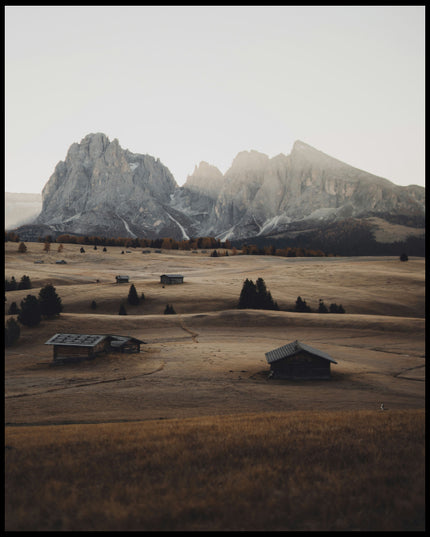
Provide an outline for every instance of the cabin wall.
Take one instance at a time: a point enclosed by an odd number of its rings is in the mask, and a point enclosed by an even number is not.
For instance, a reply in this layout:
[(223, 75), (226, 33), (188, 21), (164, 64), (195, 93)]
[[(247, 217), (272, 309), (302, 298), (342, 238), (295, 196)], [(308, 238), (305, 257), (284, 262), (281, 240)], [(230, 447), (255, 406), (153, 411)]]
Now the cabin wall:
[(300, 380), (313, 379), (315, 380), (320, 379), (324, 380), (331, 378), (330, 367), (330, 363), (329, 361), (310, 354), (305, 351), (303, 351), (293, 356), (287, 357), (272, 363), (271, 368), (273, 378), (280, 378)]
[(183, 278), (171, 278), (163, 276), (161, 278), (161, 283), (166, 284), (182, 284), (183, 282)]
[(108, 341), (104, 340), (93, 347), (66, 346), (64, 345), (54, 345), (54, 360), (71, 359), (86, 359), (94, 357), (97, 353), (104, 352), (108, 350)]

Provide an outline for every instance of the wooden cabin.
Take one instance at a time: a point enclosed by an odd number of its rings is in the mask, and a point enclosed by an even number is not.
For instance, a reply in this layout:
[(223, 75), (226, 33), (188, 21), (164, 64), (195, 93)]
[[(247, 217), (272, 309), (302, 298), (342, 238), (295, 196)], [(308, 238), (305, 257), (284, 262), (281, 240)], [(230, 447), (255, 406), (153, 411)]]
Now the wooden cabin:
[(68, 334), (61, 333), (53, 335), (45, 344), (53, 346), (53, 358), (54, 362), (61, 361), (73, 361), (78, 360), (91, 359), (101, 352), (108, 352), (109, 348), (109, 336), (105, 335)]
[(125, 275), (117, 275), (116, 278), (116, 283), (128, 283), (129, 281), (129, 276)]
[(283, 346), (268, 352), (265, 354), (267, 361), (270, 365), (270, 378), (280, 379), (303, 380), (313, 379), (316, 380), (331, 379), (331, 371), (330, 367), (332, 363), (337, 364), (335, 360), (326, 353), (296, 340)]
[(145, 344), (145, 342), (136, 338), (128, 336), (122, 336), (110, 335), (110, 350), (118, 352), (131, 353), (140, 353), (140, 344)]
[(182, 284), (184, 279), (183, 275), (177, 274), (164, 274), (160, 276), (160, 283), (163, 284), (169, 284), (167, 285), (176, 284)]
[(136, 353), (140, 352), (140, 345), (146, 343), (134, 337), (103, 334), (94, 334), (90, 335), (82, 334), (67, 334), (61, 333), (53, 335), (45, 344), (53, 346), (53, 358), (54, 362), (77, 361), (88, 359), (92, 359), (97, 355), (101, 353), (118, 352)]

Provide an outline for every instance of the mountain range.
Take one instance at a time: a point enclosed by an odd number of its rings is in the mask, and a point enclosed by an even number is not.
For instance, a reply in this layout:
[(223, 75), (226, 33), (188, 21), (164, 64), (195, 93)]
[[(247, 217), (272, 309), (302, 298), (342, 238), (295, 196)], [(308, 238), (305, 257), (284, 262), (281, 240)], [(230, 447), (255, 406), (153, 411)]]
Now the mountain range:
[(111, 141), (104, 133), (94, 133), (71, 145), (64, 160), (58, 163), (42, 192), (42, 210), (30, 224), (18, 228), (20, 236), (27, 237), (40, 233), (57, 235), (65, 233), (111, 237), (141, 237), (152, 238), (169, 237), (179, 240), (200, 236), (213, 236), (223, 241), (255, 238), (286, 237), (350, 219), (388, 222), (392, 225), (405, 224), (412, 229), (424, 228), (425, 208), (425, 188), (414, 185), (404, 187), (346, 164), (300, 141), (295, 142), (289, 155), (280, 154), (272, 158), (255, 150), (239, 152), (225, 174), (207, 162), (201, 162), (188, 177), (183, 186), (179, 186), (166, 166), (150, 155), (134, 153), (121, 147), (117, 139)]

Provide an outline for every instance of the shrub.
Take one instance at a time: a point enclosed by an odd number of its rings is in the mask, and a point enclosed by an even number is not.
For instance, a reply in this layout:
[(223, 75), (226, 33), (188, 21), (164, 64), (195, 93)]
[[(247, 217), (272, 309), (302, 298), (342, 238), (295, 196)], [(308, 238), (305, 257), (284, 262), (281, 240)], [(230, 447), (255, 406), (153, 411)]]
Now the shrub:
[(18, 251), (20, 253), (26, 253), (27, 249), (27, 248), (24, 242), (22, 242), (19, 244)]
[(406, 253), (402, 253), (400, 257), (400, 261), (408, 261), (408, 257)]
[(90, 308), (91, 306), (91, 309), (95, 310), (97, 307), (96, 301), (94, 299), (91, 303)]
[(164, 309), (164, 314), (176, 314), (176, 312), (173, 307), (172, 305), (167, 304), (165, 310)]
[(118, 314), (121, 315), (127, 315), (127, 314), (124, 304), (121, 304), (119, 310)]
[(18, 324), (15, 320), (14, 318), (9, 318), (6, 323), (5, 328), (5, 346), (9, 346), (16, 342), (19, 338), (20, 334), (20, 328)]

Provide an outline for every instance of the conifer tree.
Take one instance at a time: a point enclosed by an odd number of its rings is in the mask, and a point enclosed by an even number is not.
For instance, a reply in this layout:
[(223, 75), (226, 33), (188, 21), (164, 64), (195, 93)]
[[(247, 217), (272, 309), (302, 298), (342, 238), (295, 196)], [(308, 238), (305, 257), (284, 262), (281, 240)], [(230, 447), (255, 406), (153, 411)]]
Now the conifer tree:
[(172, 305), (167, 304), (165, 310), (164, 309), (164, 314), (176, 314), (176, 312), (173, 307)]
[(327, 313), (328, 311), (328, 310), (324, 303), (322, 299), (320, 297), (319, 302), (318, 313)]
[(121, 304), (120, 306), (119, 313), (117, 314), (122, 315), (127, 315), (127, 314), (124, 304)]
[(40, 290), (39, 295), (39, 301), (42, 315), (49, 318), (60, 314), (63, 308), (61, 302), (61, 298), (57, 295), (55, 287), (51, 284), (47, 284)]
[(19, 339), (20, 333), (20, 329), (19, 325), (15, 320), (14, 318), (9, 318), (6, 323), (5, 328), (5, 345), (6, 347), (11, 345), (16, 341)]
[(18, 289), (31, 289), (31, 282), (29, 276), (23, 275), (18, 285)]
[(345, 311), (342, 305), (338, 305), (335, 303), (331, 303), (329, 309), (330, 313), (345, 313)]
[(295, 307), (295, 311), (300, 312), (311, 312), (311, 308), (307, 305), (306, 301), (301, 298), (302, 297), (298, 296), (296, 302)]
[(31, 327), (40, 324), (41, 319), (42, 315), (40, 305), (38, 299), (33, 295), (29, 295), (20, 303), (20, 311), (18, 315), (18, 321), (22, 324)]
[(246, 309), (244, 308), (252, 309), (256, 307), (257, 299), (257, 291), (256, 286), (253, 281), (247, 278), (244, 282), (239, 299), (238, 308), (241, 309)]
[(130, 305), (138, 305), (139, 303), (139, 298), (137, 294), (136, 288), (135, 288), (134, 284), (131, 284), (129, 291), (128, 298), (127, 300)]
[(6, 279), (5, 280), (5, 289), (6, 291), (15, 290), (18, 288), (18, 284), (17, 283), (14, 276), (12, 276), (10, 281)]
[(12, 315), (19, 314), (19, 309), (16, 303), (17, 302), (12, 302), (9, 308), (8, 313), (8, 314)]

